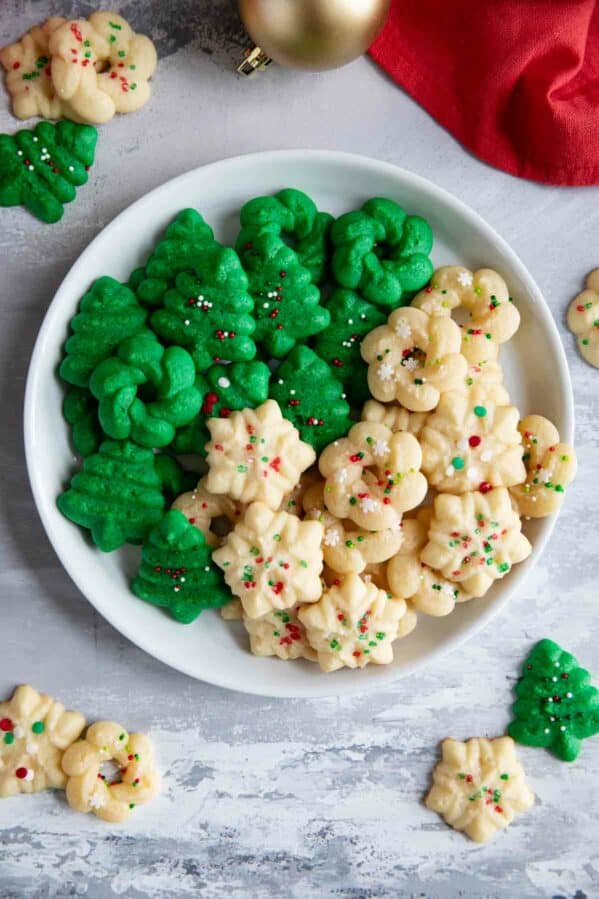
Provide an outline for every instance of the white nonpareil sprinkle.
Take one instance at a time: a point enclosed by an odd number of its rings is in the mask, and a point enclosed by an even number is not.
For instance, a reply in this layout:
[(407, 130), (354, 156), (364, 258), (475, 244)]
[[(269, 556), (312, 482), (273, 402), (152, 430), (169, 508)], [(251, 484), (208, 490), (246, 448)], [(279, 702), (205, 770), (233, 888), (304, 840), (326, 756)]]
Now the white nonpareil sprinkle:
[(217, 381), (217, 385), (222, 388), (226, 388), (230, 387), (230, 380), (226, 377), (222, 376), (220, 377), (219, 377)]
[(89, 797), (89, 802), (90, 808), (95, 809), (102, 808), (105, 804), (105, 794), (101, 793), (101, 792), (97, 790)]
[(385, 440), (377, 440), (374, 445), (372, 449), (374, 456), (384, 456), (388, 454), (390, 450), (388, 442)]
[(419, 367), (419, 363), (417, 359), (413, 357), (410, 357), (405, 359), (403, 363), (403, 367), (410, 371), (414, 371)]
[(387, 381), (392, 379), (394, 374), (394, 370), (392, 366), (388, 363), (384, 363), (379, 366), (378, 371), (378, 376), (382, 381)]
[(185, 319), (184, 322), (185, 326), (189, 326), (190, 325), (190, 321), (189, 319)]
[(325, 531), (324, 538), (324, 542), (326, 546), (333, 547), (340, 545), (340, 537), (339, 532), (334, 529), (330, 528)]
[(395, 327), (395, 331), (397, 335), (401, 338), (405, 339), (409, 339), (412, 334), (412, 329), (408, 321), (404, 319), (400, 318), (397, 322)]
[(471, 272), (465, 271), (461, 271), (458, 275), (457, 280), (460, 285), (465, 287), (473, 285), (473, 277)]
[(72, 165), (68, 166), (68, 172), (72, 172), (74, 171), (74, 167)]
[(18, 739), (22, 738), (25, 734), (24, 730), (20, 725), (16, 725), (13, 730), (14, 737)]
[(452, 477), (455, 473), (455, 469), (453, 465), (449, 465), (445, 470), (445, 475), (448, 477)]
[(27, 782), (29, 782), (33, 781), (34, 777), (34, 771), (31, 769), (27, 769), (27, 773), (23, 779)]
[(360, 501), (360, 507), (363, 512), (368, 514), (375, 511), (378, 507), (378, 502), (370, 497), (366, 497)]
[(457, 448), (459, 451), (463, 451), (467, 449), (469, 444), (466, 438), (461, 438), (457, 443)]

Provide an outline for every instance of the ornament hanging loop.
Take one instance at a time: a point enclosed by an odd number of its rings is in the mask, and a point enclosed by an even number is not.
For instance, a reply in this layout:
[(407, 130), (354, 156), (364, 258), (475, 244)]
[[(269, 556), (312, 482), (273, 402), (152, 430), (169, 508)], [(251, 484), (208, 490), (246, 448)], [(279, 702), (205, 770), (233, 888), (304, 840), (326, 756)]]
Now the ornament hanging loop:
[(237, 72), (242, 75), (248, 77), (256, 73), (264, 70), (272, 63), (272, 59), (259, 47), (246, 50), (244, 59), (237, 68)]

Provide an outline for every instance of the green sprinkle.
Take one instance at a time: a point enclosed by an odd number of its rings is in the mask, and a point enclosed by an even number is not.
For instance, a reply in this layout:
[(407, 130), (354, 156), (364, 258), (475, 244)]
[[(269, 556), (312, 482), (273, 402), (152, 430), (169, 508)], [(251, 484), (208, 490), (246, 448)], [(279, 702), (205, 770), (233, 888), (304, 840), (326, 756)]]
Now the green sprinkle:
[(111, 28), (118, 31), (122, 30), (122, 26), (116, 23), (114, 23), (111, 21), (109, 21), (109, 24)]
[(38, 734), (43, 733), (45, 729), (45, 725), (43, 721), (37, 721), (33, 722), (31, 729), (33, 733)]
[(357, 499), (356, 498), (352, 496), (349, 501), (352, 506), (356, 505), (357, 501)]
[(278, 533), (277, 533), (273, 535), (273, 540), (277, 542), (279, 542), (281, 539), (281, 535)]
[(130, 810), (131, 809), (135, 808), (135, 803), (130, 803), (129, 806)]
[(84, 57), (88, 59), (91, 58), (92, 55), (90, 51), (86, 51), (88, 52), (85, 52)]
[(269, 457), (267, 456), (262, 456), (261, 459), (261, 461), (265, 463), (269, 461)]
[(460, 457), (455, 456), (451, 461), (451, 465), (457, 470), (459, 470), (463, 469), (465, 464), (463, 459)]
[(124, 58), (126, 54), (124, 50), (120, 50), (122, 51), (118, 51), (118, 55), (120, 58)]
[(125, 739), (125, 733), (121, 733), (118, 738), (120, 742), (121, 741)]
[(487, 409), (483, 406), (478, 405), (474, 407), (474, 414), (478, 417), (484, 418), (487, 414)]
[(131, 83), (130, 86), (131, 90), (135, 90), (137, 86), (137, 84), (135, 83)]
[(15, 736), (14, 738), (14, 733), (9, 731), (10, 732), (5, 733), (4, 738), (4, 743), (8, 745), (12, 744), (14, 742)]
[(456, 776), (461, 780), (464, 780), (466, 776), (465, 773), (461, 772)]
[(237, 467), (237, 472), (242, 473), (246, 473), (248, 470), (247, 466), (243, 465), (244, 464), (239, 464)]
[(329, 645), (332, 650), (337, 650), (340, 648), (340, 644), (336, 639), (332, 639)]
[(509, 780), (509, 774), (505, 773), (504, 773), (500, 775), (500, 779), (504, 780), (505, 781)]
[[(586, 345), (585, 346), (589, 344), (589, 340), (586, 338), (581, 340), (582, 345)], [(24, 75), (23, 77), (25, 77)]]
[(308, 568), (308, 565), (306, 561), (304, 560), (300, 560), (300, 567), (305, 568), (305, 569)]
[(89, 40), (85, 40), (83, 43), (84, 48), (85, 47), (89, 47), (91, 46), (91, 42)]
[(109, 35), (108, 39), (110, 43), (112, 43), (116, 42), (116, 37), (113, 35)]
[(466, 385), (468, 386), (472, 386), (474, 383), (474, 379), (470, 377), (466, 378)]
[(497, 566), (498, 570), (500, 573), (504, 573), (508, 571), (510, 567), (509, 563), (507, 562), (503, 562), (505, 563), (502, 563)]

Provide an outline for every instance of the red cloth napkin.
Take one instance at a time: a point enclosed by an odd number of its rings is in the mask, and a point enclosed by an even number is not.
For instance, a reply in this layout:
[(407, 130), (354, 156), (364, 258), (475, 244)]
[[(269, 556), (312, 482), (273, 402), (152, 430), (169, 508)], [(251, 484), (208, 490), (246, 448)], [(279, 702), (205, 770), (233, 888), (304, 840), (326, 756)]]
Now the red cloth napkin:
[(370, 50), (372, 57), (419, 103), (473, 153), (490, 164), (517, 176), (559, 185), (587, 185), (599, 183), (599, 4), (590, 0), (393, 0), (388, 22)]

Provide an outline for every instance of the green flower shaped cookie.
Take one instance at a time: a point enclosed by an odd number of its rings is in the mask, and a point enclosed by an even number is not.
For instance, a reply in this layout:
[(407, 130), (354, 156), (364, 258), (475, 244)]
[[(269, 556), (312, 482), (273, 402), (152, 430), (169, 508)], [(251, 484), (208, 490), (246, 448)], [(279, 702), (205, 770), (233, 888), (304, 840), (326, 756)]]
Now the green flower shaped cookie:
[(225, 248), (215, 242), (196, 255), (193, 274), (182, 272), (176, 277), (176, 287), (166, 291), (162, 307), (151, 315), (151, 325), (155, 332), (166, 341), (188, 349), (198, 372), (204, 371), (216, 361), (244, 361), (252, 359), (256, 354), (256, 346), (251, 336), (256, 328), (252, 313), (254, 302), (247, 291), (248, 279), (234, 250)]
[(401, 206), (387, 198), (371, 198), (358, 210), (342, 215), (331, 228), (331, 239), (333, 244), (332, 271), (338, 283), (342, 286), (360, 291), (366, 300), (384, 307), (405, 306), (406, 296), (418, 290), (428, 282), (433, 272), (433, 266), (428, 256), (432, 248), (433, 236), (429, 224), (420, 216), (408, 216)]
[(90, 389), (99, 402), (98, 416), (104, 432), (111, 437), (122, 440), (130, 438), (142, 446), (151, 447), (165, 447), (173, 441), (177, 428), (190, 423), (200, 410), (202, 396), (195, 383), (195, 370), (192, 358), (183, 348), (174, 346), (164, 349), (152, 332), (146, 332), (121, 342), (116, 356), (103, 360), (94, 371), (90, 381)]
[(24, 205), (35, 217), (46, 223), (54, 223), (61, 219), (64, 212), (64, 204), (74, 201), (77, 187), (88, 181), (88, 171), (94, 160), (97, 132), (93, 126), (76, 124), (67, 120), (56, 123), (41, 122), (32, 130), (21, 130), (12, 135), (0, 134), (0, 206)]
[(328, 365), (307, 346), (297, 346), (282, 363), (272, 377), (270, 395), (279, 404), (282, 414), (292, 422), (299, 432), (302, 440), (312, 445), (317, 453), (327, 445), (347, 433), (353, 423), (349, 416), (350, 408), (343, 396), (343, 386), (332, 373)]
[(275, 235), (267, 231), (255, 236), (241, 251), (241, 260), (249, 279), (249, 291), (254, 300), (254, 316), (257, 323), (253, 338), (270, 357), (283, 358), (298, 343), (323, 330), (330, 324), (330, 314), (320, 303), (320, 292), (312, 282), (309, 270), (301, 265), (295, 252)]
[(309, 270), (313, 281), (318, 284), (323, 281), (327, 268), (327, 255), (329, 234), (333, 219), (329, 213), (319, 212), (314, 202), (308, 195), (296, 189), (287, 188), (272, 196), (265, 196), (252, 199), (243, 206), (240, 213), (241, 230), (237, 242), (238, 251), (242, 252), (257, 235), (267, 232), (282, 238), (296, 253), (301, 264)]
[(183, 623), (192, 623), (204, 609), (221, 607), (231, 601), (233, 595), (225, 585), (222, 573), (212, 561), (210, 548), (206, 545), (203, 533), (187, 521), (185, 515), (177, 510), (169, 510), (151, 532), (142, 549), (142, 559), (139, 572), (132, 584), (132, 590), (140, 598), (154, 605), (168, 609), (174, 618)]
[(582, 740), (599, 733), (599, 691), (590, 684), (591, 678), (589, 672), (580, 667), (576, 658), (549, 639), (544, 639), (536, 644), (524, 663), (523, 672), (515, 688), (518, 698), (513, 707), (515, 718), (508, 727), (508, 732), (512, 738), (523, 744), (550, 749), (560, 760), (571, 761), (576, 760), (582, 745)]

